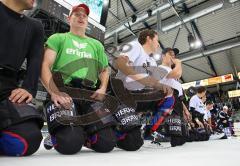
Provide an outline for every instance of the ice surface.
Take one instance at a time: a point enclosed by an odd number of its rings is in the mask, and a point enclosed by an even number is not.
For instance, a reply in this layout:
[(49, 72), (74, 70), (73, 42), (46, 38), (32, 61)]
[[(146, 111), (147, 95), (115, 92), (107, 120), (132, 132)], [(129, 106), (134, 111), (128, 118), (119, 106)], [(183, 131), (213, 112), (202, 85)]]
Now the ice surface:
[(240, 166), (240, 139), (232, 138), (233, 139), (221, 140), (212, 140), (204, 142), (199, 142), (187, 143), (182, 146), (178, 147), (170, 147), (170, 143), (163, 143), (164, 147), (158, 147), (155, 145), (151, 145), (150, 142), (146, 141), (143, 147), (139, 151), (133, 152), (127, 152), (120, 149), (115, 149), (110, 153), (103, 154), (101, 153), (97, 153), (85, 148), (80, 152), (75, 155), (71, 155), (67, 156), (58, 154), (55, 150), (46, 151), (42, 146), (38, 152), (33, 155), (29, 157), (0, 157), (0, 166), (68, 166), (163, 166), (208, 166), (212, 165), (217, 166)]

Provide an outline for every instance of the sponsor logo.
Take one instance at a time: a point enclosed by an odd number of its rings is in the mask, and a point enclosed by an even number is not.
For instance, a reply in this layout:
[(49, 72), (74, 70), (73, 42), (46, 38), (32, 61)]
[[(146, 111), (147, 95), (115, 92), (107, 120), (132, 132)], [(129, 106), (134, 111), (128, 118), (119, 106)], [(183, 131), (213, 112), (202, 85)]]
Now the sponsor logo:
[(72, 41), (74, 46), (78, 48), (79, 49), (85, 49), (87, 47), (87, 43), (78, 43), (77, 41), (73, 40)]
[(132, 108), (128, 107), (127, 107), (125, 108), (124, 108), (118, 111), (118, 112), (114, 115), (118, 118), (126, 114), (133, 113), (136, 111)]
[(57, 118), (57, 117), (66, 116), (73, 116), (73, 113), (74, 105), (71, 106), (73, 107), (69, 110), (64, 110), (66, 109), (58, 110), (56, 113), (55, 111), (60, 108), (58, 108), (53, 104), (52, 104), (48, 107), (47, 108), (47, 113), (50, 114), (49, 119), (50, 123), (51, 122)]
[(92, 57), (91, 53), (88, 53), (84, 51), (81, 51), (81, 49), (85, 49), (86, 48), (88, 44), (86, 43), (78, 43), (77, 41), (73, 40), (72, 41), (72, 42), (75, 47), (76, 48), (67, 48), (66, 50), (66, 54), (71, 55), (75, 55), (81, 58), (92, 58)]
[(72, 116), (72, 111), (66, 110), (61, 110), (61, 111), (53, 113), (49, 118), (50, 123), (51, 122), (57, 118), (57, 117), (68, 116)]
[(89, 58), (87, 59), (92, 58), (92, 55), (91, 54), (84, 51), (79, 51), (79, 49), (67, 48), (66, 50), (66, 54), (71, 55), (75, 55), (81, 58)]
[(133, 115), (129, 116), (121, 120), (121, 124), (124, 125), (128, 124), (128, 123), (132, 124), (134, 121), (138, 121), (138, 116), (136, 115)]
[(181, 120), (180, 119), (176, 119), (170, 118), (172, 119), (168, 119), (168, 122), (172, 124), (181, 124)]
[(169, 130), (172, 131), (177, 131), (181, 132), (181, 126), (169, 126)]

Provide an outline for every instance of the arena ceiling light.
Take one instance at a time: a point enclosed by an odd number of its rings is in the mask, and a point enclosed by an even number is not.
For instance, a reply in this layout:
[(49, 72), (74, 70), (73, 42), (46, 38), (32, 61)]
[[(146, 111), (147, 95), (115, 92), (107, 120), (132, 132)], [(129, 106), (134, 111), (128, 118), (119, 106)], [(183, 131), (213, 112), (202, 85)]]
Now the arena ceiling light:
[(193, 35), (191, 34), (193, 33), (189, 33), (188, 37), (188, 41), (190, 48), (193, 48), (194, 47), (195, 39)]
[(239, 0), (229, 0), (230, 3), (234, 3), (238, 1)]
[(191, 50), (192, 49), (196, 49), (201, 48), (202, 44), (202, 42), (198, 39), (195, 38), (192, 33), (189, 33), (188, 38), (188, 42)]
[(196, 50), (197, 48), (201, 48), (202, 46), (202, 42), (198, 39), (197, 38), (195, 42), (195, 46)]

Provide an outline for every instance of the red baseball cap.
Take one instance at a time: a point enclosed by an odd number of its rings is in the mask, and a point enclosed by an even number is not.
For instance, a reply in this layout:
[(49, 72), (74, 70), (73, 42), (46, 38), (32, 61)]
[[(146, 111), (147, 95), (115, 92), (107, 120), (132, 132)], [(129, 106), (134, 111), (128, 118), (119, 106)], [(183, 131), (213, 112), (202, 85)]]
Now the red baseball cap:
[(75, 12), (78, 8), (83, 8), (88, 16), (90, 12), (90, 11), (89, 7), (85, 4), (78, 4), (80, 5), (73, 6), (69, 14), (70, 17), (74, 11)]

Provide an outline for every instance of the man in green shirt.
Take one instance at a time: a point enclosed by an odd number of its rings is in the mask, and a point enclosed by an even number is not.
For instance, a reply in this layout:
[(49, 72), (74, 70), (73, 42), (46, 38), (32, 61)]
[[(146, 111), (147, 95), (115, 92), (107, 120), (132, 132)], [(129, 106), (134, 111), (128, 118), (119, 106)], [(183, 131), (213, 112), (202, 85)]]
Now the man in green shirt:
[[(85, 35), (88, 22), (88, 16), (90, 11), (87, 5), (81, 4), (73, 7), (69, 15), (70, 32), (66, 33), (61, 33), (50, 36), (46, 43), (46, 48), (42, 65), (41, 81), (51, 96), (52, 103), (47, 108), (48, 126), (51, 137), (51, 141), (58, 152), (64, 154), (73, 154), (79, 151), (84, 143), (97, 152), (108, 152), (112, 150), (116, 143), (116, 139), (111, 127), (109, 126), (93, 126), (93, 128), (89, 127), (75, 126), (65, 126), (58, 123), (55, 119), (52, 110), (58, 107), (63, 107), (68, 110), (71, 107), (76, 107), (78, 112), (75, 114), (83, 114), (88, 113), (94, 103), (88, 102), (74, 102), (74, 106), (72, 98), (67, 94), (60, 91), (52, 80), (52, 73), (57, 71), (61, 73), (64, 81), (64, 84), (70, 86), (80, 88), (84, 86), (95, 90), (95, 92), (91, 97), (100, 101), (106, 92), (109, 78), (108, 65), (108, 60), (106, 54), (105, 55), (103, 45), (98, 41)], [(100, 87), (96, 84), (99, 79), (100, 81)]]

